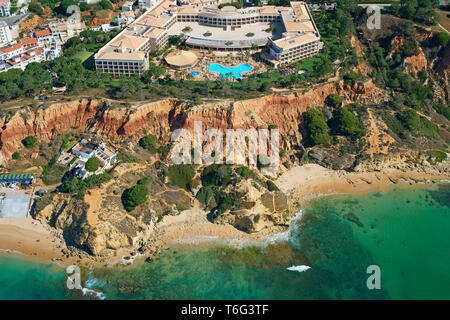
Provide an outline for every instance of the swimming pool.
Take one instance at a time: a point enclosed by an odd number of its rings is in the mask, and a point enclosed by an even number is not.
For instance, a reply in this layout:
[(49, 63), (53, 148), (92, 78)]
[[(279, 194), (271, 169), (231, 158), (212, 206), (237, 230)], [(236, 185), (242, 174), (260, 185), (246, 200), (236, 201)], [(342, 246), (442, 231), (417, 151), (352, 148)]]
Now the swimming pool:
[(194, 76), (194, 77), (199, 75), (201, 73), (197, 71), (193, 71), (189, 73), (193, 76)]
[(241, 77), (241, 73), (243, 72), (247, 72), (251, 70), (252, 70), (252, 66), (248, 64), (241, 64), (235, 67), (225, 67), (219, 64), (211, 64), (208, 66), (208, 70), (213, 72), (217, 72), (219, 73), (221, 77), (223, 77), (227, 78), (231, 76), (235, 78), (235, 79), (239, 79)]

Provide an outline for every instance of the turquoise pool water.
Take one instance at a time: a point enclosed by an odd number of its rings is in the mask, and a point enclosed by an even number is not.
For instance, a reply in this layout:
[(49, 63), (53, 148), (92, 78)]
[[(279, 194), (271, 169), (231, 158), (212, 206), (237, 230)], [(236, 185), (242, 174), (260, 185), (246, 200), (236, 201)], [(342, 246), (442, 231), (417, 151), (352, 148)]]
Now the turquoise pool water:
[[(450, 236), (450, 184), (444, 184), (431, 187), (410, 189), (356, 196), (333, 196), (314, 201), (303, 210), (302, 219), (294, 221), (288, 233), (276, 236), (278, 240), (269, 245), (245, 247), (238, 249), (221, 242), (212, 242), (195, 245), (176, 245), (165, 251), (152, 263), (137, 261), (134, 266), (95, 269), (88, 280), (84, 277), (83, 286), (98, 289), (106, 295), (106, 299), (450, 299), (450, 275), (447, 270), (450, 263)], [(0, 256), (0, 299), (17, 298), (42, 299), (87, 299), (81, 295), (67, 295), (64, 289), (64, 270)], [(369, 265), (378, 265), (381, 270), (381, 290), (368, 290), (366, 283), (368, 276), (366, 270)], [(312, 267), (304, 272), (287, 271), (287, 267), (305, 265)]]
[(193, 76), (194, 76), (194, 77), (199, 75), (201, 73), (197, 71), (193, 71), (189, 73)]
[(252, 70), (252, 66), (248, 64), (241, 64), (235, 67), (225, 67), (219, 64), (212, 64), (208, 66), (208, 70), (213, 72), (217, 72), (219, 73), (221, 77), (227, 78), (232, 77), (236, 79), (240, 78), (242, 74), (242, 72), (247, 72)]

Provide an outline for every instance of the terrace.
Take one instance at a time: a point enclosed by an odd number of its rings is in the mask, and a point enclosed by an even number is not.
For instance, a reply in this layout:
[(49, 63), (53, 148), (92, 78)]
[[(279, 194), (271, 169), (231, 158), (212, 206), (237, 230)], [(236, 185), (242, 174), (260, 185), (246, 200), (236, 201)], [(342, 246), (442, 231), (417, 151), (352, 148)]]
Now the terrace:
[[(171, 27), (168, 31), (169, 36), (183, 34), (189, 38), (185, 43), (192, 47), (203, 48), (217, 48), (224, 51), (235, 50), (243, 50), (255, 47), (265, 47), (270, 38), (281, 38), (282, 24), (276, 23), (274, 32), (269, 32), (270, 23), (258, 23), (239, 26), (232, 26), (220, 27), (203, 25), (196, 22), (178, 22)], [(189, 26), (190, 32), (185, 31)]]

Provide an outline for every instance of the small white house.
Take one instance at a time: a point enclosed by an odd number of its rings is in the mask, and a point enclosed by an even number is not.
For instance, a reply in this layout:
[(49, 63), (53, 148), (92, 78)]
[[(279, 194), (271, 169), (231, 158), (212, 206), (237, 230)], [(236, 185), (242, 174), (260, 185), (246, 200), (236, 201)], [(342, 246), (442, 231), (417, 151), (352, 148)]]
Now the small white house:
[(83, 179), (87, 177), (93, 173), (86, 172), (85, 165), (88, 159), (94, 156), (98, 158), (101, 162), (99, 169), (93, 174), (99, 174), (103, 172), (107, 169), (113, 166), (116, 161), (117, 157), (117, 151), (108, 147), (103, 141), (99, 144), (94, 144), (84, 139), (72, 148), (72, 153), (79, 158), (77, 160), (73, 165), (74, 170), (75, 168), (75, 173)]

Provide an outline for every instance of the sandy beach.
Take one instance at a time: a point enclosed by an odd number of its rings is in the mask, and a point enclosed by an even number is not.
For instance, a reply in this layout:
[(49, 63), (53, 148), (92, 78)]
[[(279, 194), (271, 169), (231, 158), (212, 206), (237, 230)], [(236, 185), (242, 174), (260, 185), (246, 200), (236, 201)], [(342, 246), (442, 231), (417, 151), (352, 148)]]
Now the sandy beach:
[[(418, 187), (419, 183), (424, 185), (433, 181), (449, 180), (449, 176), (437, 173), (429, 173), (391, 169), (383, 172), (367, 172), (359, 173), (355, 172), (335, 171), (313, 164), (295, 167), (280, 176), (276, 182), (279, 188), (301, 207), (306, 206), (309, 201), (318, 197), (335, 194), (360, 194), (374, 192), (383, 192), (396, 188)], [(176, 216), (166, 215), (157, 226), (151, 251), (153, 255), (175, 243), (196, 243), (215, 239), (219, 240), (243, 242), (262, 241), (278, 233), (285, 231), (283, 227), (276, 227), (266, 228), (258, 232), (250, 234), (239, 230), (230, 225), (215, 224), (208, 221), (206, 213), (198, 204)], [(62, 266), (69, 265), (78, 259), (74, 257), (65, 258), (61, 252), (65, 245), (60, 234), (50, 227), (30, 218), (0, 218), (0, 254), (14, 255), (21, 258), (30, 258), (48, 262), (52, 261)], [(101, 264), (116, 263), (123, 257), (130, 254), (131, 250), (121, 248), (115, 256), (105, 260), (101, 259)], [(93, 263), (100, 263), (97, 261), (82, 259), (82, 262)]]
[(42, 223), (29, 217), (15, 217), (13, 218), (4, 218), (0, 219), (0, 254), (17, 256), (21, 258), (26, 258), (35, 260), (48, 262), (52, 261), (60, 263), (59, 259), (63, 259), (64, 257), (61, 252), (65, 245), (57, 231)]

